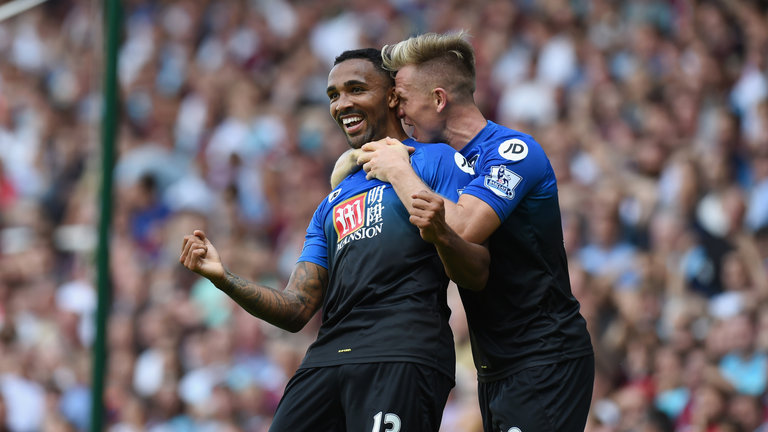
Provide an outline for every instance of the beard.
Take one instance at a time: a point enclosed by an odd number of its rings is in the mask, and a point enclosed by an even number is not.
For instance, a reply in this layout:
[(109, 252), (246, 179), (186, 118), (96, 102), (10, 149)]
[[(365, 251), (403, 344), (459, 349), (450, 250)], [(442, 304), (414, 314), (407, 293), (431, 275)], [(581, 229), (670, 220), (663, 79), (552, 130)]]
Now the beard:
[(353, 136), (345, 135), (350, 147), (354, 149), (358, 149), (368, 142), (375, 141), (386, 137), (386, 133), (382, 126), (386, 123), (386, 118), (375, 118), (367, 117), (366, 121), (370, 122), (365, 130), (360, 133)]
[(376, 140), (374, 132), (369, 129), (361, 134), (352, 137), (347, 135), (346, 137), (348, 142), (349, 146), (354, 149), (358, 149), (368, 142)]

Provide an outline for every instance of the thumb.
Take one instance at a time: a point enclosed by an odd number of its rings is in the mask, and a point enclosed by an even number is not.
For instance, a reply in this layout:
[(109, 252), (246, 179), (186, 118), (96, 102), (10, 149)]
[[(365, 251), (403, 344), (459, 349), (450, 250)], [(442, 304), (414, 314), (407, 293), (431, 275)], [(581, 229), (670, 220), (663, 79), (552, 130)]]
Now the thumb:
[(208, 239), (204, 232), (201, 230), (194, 230), (193, 234), (202, 240), (206, 245), (210, 245), (211, 243)]

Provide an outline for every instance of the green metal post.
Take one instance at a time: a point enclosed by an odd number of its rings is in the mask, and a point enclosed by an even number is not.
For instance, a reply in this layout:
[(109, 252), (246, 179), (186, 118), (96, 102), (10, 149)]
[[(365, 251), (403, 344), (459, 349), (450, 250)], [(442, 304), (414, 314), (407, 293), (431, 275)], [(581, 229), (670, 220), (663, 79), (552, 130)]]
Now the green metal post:
[(90, 431), (95, 432), (104, 431), (104, 405), (103, 400), (107, 362), (106, 338), (108, 317), (111, 304), (111, 286), (109, 266), (109, 241), (112, 215), (112, 192), (114, 157), (114, 143), (117, 135), (118, 109), (117, 55), (121, 32), (120, 0), (105, 0), (103, 5), (104, 11), (104, 61), (102, 139), (102, 171), (101, 180), (99, 236), (97, 255), (97, 276), (98, 298), (96, 316), (96, 334), (92, 352), (92, 367), (91, 408)]

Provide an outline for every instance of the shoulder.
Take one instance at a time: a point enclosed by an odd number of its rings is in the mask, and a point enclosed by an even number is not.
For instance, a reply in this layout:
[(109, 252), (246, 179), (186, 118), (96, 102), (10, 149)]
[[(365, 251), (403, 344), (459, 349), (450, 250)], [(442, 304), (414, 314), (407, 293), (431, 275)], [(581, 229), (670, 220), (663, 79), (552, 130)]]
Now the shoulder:
[(502, 158), (514, 162), (521, 161), (525, 159), (529, 156), (543, 155), (543, 150), (540, 145), (531, 135), (509, 128), (491, 123), (491, 131), (480, 144), (484, 153), (493, 153)]
[(475, 173), (463, 155), (450, 146), (444, 143), (433, 143), (427, 144), (411, 141), (408, 145), (412, 146), (416, 149), (411, 156), (411, 162), (415, 169), (424, 168), (430, 168), (437, 171), (453, 172), (455, 169), (469, 175), (473, 175)]
[(414, 147), (415, 151), (411, 155), (411, 163), (415, 165), (437, 165), (442, 160), (446, 158), (453, 158), (456, 151), (451, 147), (443, 143), (423, 143), (412, 140), (407, 140), (404, 144)]
[(363, 170), (358, 170), (358, 171), (348, 176), (333, 190), (327, 195), (325, 199), (321, 201), (318, 207), (318, 210), (327, 207), (331, 207), (345, 200), (370, 188), (375, 183), (379, 180), (366, 180), (365, 174)]
[(413, 147), (416, 149), (414, 154), (424, 154), (428, 155), (441, 154), (450, 154), (455, 153), (454, 149), (448, 145), (444, 143), (423, 143), (412, 140), (408, 140), (403, 143)]
[(482, 141), (478, 142), (479, 161), (480, 165), (505, 165), (509, 167), (519, 167), (516, 169), (524, 169), (545, 170), (549, 163), (547, 156), (541, 146), (531, 135), (501, 126), (489, 122), (490, 132), (483, 135)]

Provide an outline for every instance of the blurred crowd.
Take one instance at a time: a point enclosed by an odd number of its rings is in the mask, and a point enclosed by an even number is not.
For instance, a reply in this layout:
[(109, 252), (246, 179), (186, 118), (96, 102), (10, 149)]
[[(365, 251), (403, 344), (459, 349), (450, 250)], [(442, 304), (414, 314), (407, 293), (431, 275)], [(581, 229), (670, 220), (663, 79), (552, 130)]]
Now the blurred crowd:
[[(205, 280), (179, 266), (182, 235), (204, 228), (233, 272), (278, 289), (284, 286), (299, 253), (311, 213), (329, 191), (329, 172), (347, 142), (330, 117), (324, 87), (333, 58), (346, 49), (391, 44), (418, 32), (468, 30), (477, 53), (477, 103), (490, 119), (533, 135), (548, 152), (557, 175), (572, 285), (590, 329), (598, 363), (588, 432), (751, 432), (767, 430), (768, 342), (768, 2), (760, 0), (285, 0), (125, 0), (118, 69), (120, 97), (110, 244), (111, 291), (105, 385), (106, 429), (115, 432), (266, 431), (284, 386), (317, 333), (317, 320), (293, 335), (251, 317)], [(95, 260), (99, 219), (103, 48), (101, 2), (94, 0), (55, 0), (0, 23), (0, 431), (88, 431), (97, 296)], [(454, 286), (449, 290), (458, 361), (456, 386), (444, 412), (444, 432), (480, 432), (474, 373), (463, 311)]]

